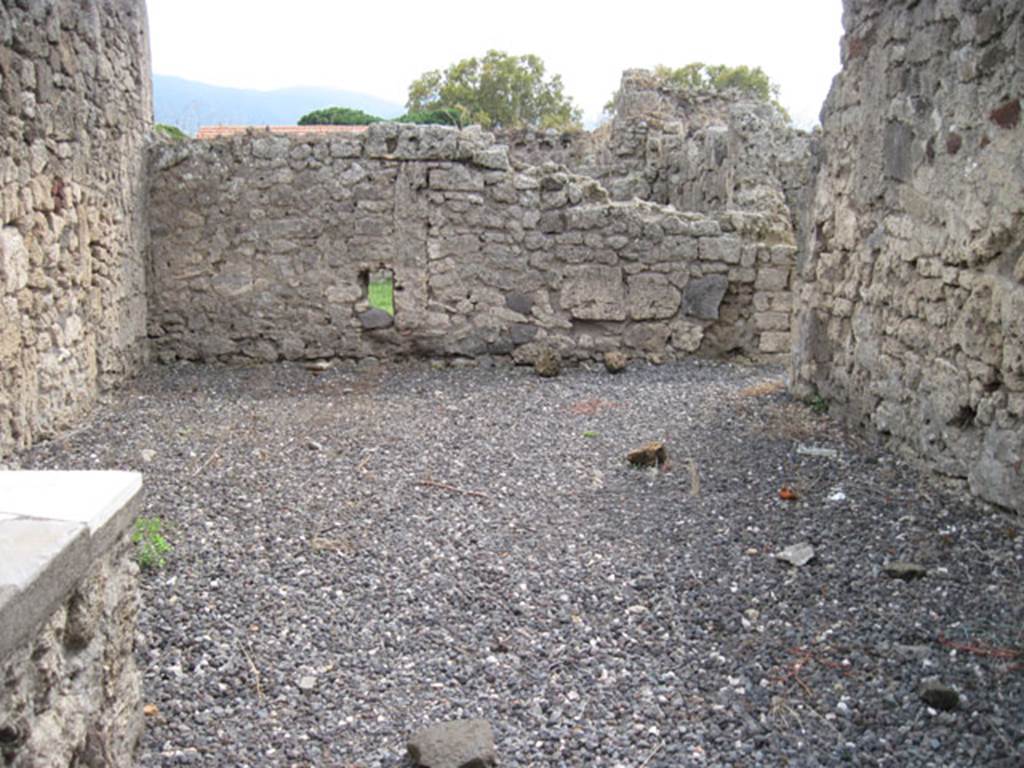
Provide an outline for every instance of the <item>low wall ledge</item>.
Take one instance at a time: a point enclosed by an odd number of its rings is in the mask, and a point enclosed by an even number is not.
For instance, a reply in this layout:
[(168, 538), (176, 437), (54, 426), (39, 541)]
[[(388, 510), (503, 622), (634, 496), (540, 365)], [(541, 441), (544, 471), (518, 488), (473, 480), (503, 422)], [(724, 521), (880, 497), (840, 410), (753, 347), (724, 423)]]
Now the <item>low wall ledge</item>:
[(120, 471), (0, 471), (0, 661), (5, 659), (34, 633), (78, 584), (94, 561), (105, 553), (133, 522), (141, 507), (142, 477), (140, 473)]

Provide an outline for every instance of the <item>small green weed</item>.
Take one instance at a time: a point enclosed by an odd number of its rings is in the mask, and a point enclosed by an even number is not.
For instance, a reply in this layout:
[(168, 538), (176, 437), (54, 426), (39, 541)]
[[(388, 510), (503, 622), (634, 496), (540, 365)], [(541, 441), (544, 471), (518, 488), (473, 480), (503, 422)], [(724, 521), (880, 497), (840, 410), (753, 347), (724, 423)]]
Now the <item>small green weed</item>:
[(804, 404), (808, 406), (815, 414), (824, 414), (828, 412), (829, 408), (829, 404), (827, 400), (823, 398), (820, 394), (816, 393), (808, 396), (804, 399)]
[(179, 128), (172, 125), (158, 123), (153, 126), (154, 132), (161, 136), (174, 141), (182, 141), (186, 140), (190, 137)]
[(136, 558), (141, 568), (156, 570), (166, 565), (166, 554), (172, 550), (172, 545), (162, 536), (163, 522), (160, 518), (150, 517), (140, 517), (136, 519), (132, 536), (132, 542), (137, 546)]
[(599, 436), (599, 433), (596, 431), (588, 431), (583, 431), (582, 436), (585, 438), (595, 438)]

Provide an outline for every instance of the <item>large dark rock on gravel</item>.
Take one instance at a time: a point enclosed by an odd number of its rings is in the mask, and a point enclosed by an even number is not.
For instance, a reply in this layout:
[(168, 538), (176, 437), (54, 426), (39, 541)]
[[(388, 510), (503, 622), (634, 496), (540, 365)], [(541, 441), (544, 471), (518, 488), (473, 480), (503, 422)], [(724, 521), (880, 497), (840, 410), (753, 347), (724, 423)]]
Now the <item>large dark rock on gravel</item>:
[(415, 733), (410, 737), (407, 747), (409, 756), (416, 765), (422, 768), (487, 768), (496, 764), (496, 757), (491, 726), (486, 720), (459, 720), (436, 724)]
[(646, 444), (627, 453), (627, 461), (632, 465), (636, 467), (659, 467), (665, 464), (667, 460), (667, 451), (663, 443), (654, 441)]
[(925, 680), (920, 689), (920, 697), (927, 705), (937, 710), (950, 711), (956, 708), (959, 703), (959, 695), (956, 690), (936, 680)]

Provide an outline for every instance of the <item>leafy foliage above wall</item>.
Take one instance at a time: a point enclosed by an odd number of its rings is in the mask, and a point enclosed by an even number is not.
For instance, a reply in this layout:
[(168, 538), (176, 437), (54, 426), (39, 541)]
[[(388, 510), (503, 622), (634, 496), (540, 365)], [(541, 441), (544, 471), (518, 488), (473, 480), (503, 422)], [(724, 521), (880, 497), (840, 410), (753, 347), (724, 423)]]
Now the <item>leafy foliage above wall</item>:
[(425, 72), (410, 85), (407, 107), (411, 112), (439, 109), (455, 109), (462, 115), (462, 123), (478, 123), (486, 127), (518, 127), (563, 128), (578, 127), (582, 113), (565, 94), (560, 76), (556, 75), (546, 79), (544, 62), (537, 56), (530, 54), (515, 56), (491, 49), (483, 58), (468, 58), (451, 65), (443, 72), (436, 70)]
[(176, 126), (167, 124), (158, 123), (153, 126), (154, 132), (163, 137), (173, 141), (180, 141), (188, 139), (188, 135)]
[(432, 124), (446, 125), (460, 127), (464, 124), (464, 115), (460, 110), (452, 108), (441, 108), (408, 112), (394, 121), (399, 123)]
[(382, 118), (368, 114), (360, 110), (334, 106), (317, 110), (302, 116), (298, 121), (298, 125), (368, 125), (374, 123), (381, 122)]
[[(773, 104), (788, 118), (788, 114), (778, 101), (779, 88), (760, 67), (716, 65), (710, 65), (700, 62), (693, 62), (676, 69), (663, 65), (656, 66), (654, 71), (656, 76), (665, 83), (683, 90), (699, 93), (723, 93), (734, 90), (746, 96)], [(607, 113), (614, 115), (617, 90), (604, 108)]]

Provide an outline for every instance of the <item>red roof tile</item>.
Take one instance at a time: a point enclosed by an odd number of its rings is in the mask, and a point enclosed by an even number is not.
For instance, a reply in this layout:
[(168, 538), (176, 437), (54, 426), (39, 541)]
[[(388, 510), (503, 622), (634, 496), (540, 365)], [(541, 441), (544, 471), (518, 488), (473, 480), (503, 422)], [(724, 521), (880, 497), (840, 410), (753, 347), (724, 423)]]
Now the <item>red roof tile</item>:
[(258, 131), (267, 131), (275, 134), (292, 135), (338, 133), (360, 133), (365, 131), (368, 126), (358, 125), (322, 125), (300, 126), (250, 126), (228, 125), (201, 126), (197, 131), (196, 138), (206, 140), (243, 134), (249, 130)]

